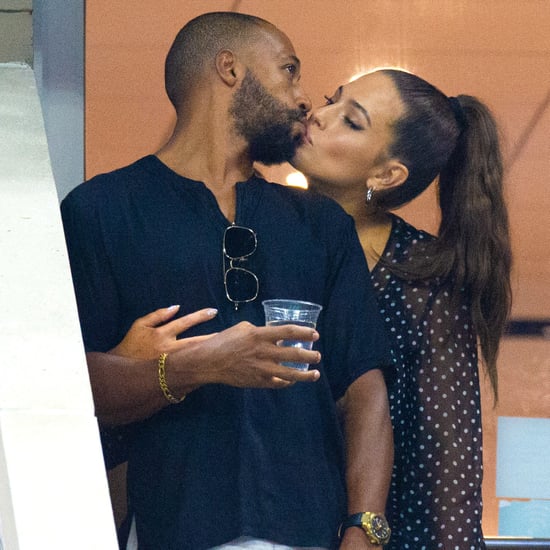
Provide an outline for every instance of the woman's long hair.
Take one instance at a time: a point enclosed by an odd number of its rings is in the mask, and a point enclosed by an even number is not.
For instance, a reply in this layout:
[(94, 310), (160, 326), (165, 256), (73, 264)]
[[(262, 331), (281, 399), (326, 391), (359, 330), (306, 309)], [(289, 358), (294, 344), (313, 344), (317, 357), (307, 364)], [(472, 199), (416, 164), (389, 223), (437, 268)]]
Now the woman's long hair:
[(405, 113), (394, 128), (395, 139), (389, 155), (400, 160), (409, 168), (409, 177), (403, 185), (386, 191), (375, 193), (376, 207), (386, 210), (399, 207), (416, 197), (438, 176), (441, 220), (437, 238), (426, 247), (426, 254), (419, 254), (405, 265), (397, 266), (397, 271), (411, 280), (426, 280), (438, 278), (449, 282), (456, 301), (461, 292), (466, 292), (469, 298), (473, 323), (480, 345), (483, 364), (490, 380), (496, 401), (498, 397), (498, 378), (496, 364), (500, 341), (511, 306), (510, 276), (512, 260), (508, 219), (503, 190), (503, 166), (496, 123), (487, 106), (474, 97), (463, 95), (450, 99), (433, 86), (415, 75), (398, 70), (384, 70), (391, 78), (399, 92), (405, 107)]

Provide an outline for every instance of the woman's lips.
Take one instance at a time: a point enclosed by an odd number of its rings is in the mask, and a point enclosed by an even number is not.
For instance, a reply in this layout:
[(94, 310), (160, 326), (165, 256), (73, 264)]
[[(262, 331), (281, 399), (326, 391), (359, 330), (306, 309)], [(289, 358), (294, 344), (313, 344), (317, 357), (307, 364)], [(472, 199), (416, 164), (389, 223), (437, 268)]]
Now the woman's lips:
[(304, 121), (303, 126), (303, 132), (302, 130), (301, 140), (302, 144), (307, 144), (305, 143), (312, 145), (311, 134), (310, 136), (309, 127), (309, 121)]

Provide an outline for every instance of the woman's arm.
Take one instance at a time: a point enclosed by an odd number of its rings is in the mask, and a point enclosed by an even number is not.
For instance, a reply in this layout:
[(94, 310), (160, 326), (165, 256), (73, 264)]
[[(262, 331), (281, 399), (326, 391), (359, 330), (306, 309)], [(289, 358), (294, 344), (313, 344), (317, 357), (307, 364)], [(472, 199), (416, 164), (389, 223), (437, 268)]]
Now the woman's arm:
[[(157, 359), (161, 353), (171, 353), (183, 348), (188, 343), (184, 340), (177, 338), (193, 326), (210, 320), (217, 315), (217, 308), (206, 308), (171, 321), (173, 317), (180, 309), (180, 305), (174, 305), (169, 307), (156, 310), (136, 320), (131, 326), (128, 332), (120, 343), (108, 353), (136, 359)], [(195, 339), (208, 338), (211, 334), (195, 338)]]

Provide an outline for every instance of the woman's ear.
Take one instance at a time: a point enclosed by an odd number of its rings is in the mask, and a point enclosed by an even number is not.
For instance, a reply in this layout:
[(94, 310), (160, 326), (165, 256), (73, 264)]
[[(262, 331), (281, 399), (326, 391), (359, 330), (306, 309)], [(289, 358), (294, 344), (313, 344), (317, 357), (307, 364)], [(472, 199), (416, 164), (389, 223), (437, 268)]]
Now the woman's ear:
[(229, 86), (234, 86), (238, 80), (236, 66), (237, 68), (237, 60), (234, 54), (231, 50), (221, 50), (216, 56), (215, 60), (216, 70), (221, 79)]
[(404, 183), (408, 179), (409, 173), (408, 168), (398, 160), (392, 159), (375, 168), (372, 175), (368, 177), (366, 183), (367, 187), (377, 191), (386, 190), (395, 187)]

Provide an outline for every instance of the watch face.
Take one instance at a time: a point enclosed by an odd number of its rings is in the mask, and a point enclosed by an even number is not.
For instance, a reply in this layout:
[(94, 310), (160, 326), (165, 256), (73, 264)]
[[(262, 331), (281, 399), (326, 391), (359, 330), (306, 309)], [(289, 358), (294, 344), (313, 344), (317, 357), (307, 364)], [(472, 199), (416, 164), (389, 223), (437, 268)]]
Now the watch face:
[(372, 519), (371, 527), (374, 535), (381, 540), (385, 540), (390, 534), (390, 530), (388, 525), (385, 519), (381, 516), (374, 516)]
[(377, 544), (386, 544), (389, 540), (392, 531), (383, 515), (369, 514), (363, 517), (363, 526), (372, 543)]

